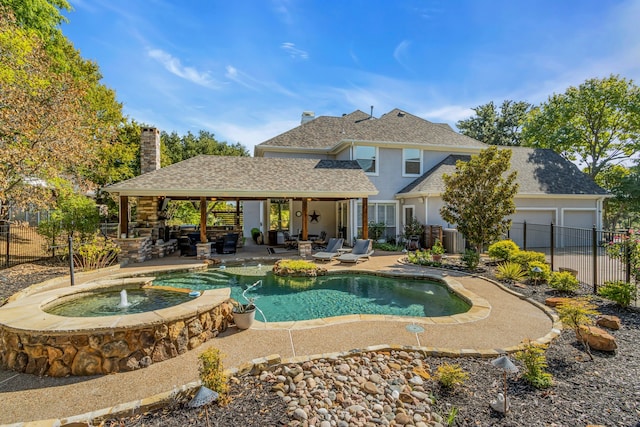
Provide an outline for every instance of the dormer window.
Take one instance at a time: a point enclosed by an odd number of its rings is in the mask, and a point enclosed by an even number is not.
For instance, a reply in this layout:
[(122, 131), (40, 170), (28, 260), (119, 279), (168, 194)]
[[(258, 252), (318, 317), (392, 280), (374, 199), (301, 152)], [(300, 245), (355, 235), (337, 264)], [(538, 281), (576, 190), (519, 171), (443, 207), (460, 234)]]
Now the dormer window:
[(369, 146), (355, 146), (355, 158), (365, 173), (376, 174), (377, 172), (377, 164), (376, 160), (377, 156), (377, 148)]
[(422, 163), (421, 158), (422, 158), (420, 149), (403, 149), (403, 176), (419, 176), (422, 170), (421, 163)]

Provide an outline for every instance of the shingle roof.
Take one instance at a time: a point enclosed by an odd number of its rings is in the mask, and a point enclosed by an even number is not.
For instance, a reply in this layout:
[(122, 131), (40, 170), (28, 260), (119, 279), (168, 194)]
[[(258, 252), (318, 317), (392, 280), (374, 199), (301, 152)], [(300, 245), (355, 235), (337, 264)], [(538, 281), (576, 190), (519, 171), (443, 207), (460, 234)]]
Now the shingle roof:
[[(606, 191), (600, 187), (587, 175), (581, 172), (576, 166), (553, 151), (548, 149), (533, 149), (521, 147), (504, 148), (512, 150), (511, 169), (518, 172), (516, 181), (519, 185), (518, 195), (608, 195)], [(398, 194), (441, 194), (446, 189), (442, 177), (444, 173), (450, 175), (455, 172), (455, 165), (458, 160), (467, 161), (471, 158), (467, 155), (450, 155), (433, 168), (401, 190)]]
[(377, 141), (387, 143), (414, 143), (428, 145), (445, 146), (478, 147), (483, 148), (487, 146), (476, 140), (460, 134), (454, 131), (447, 125), (433, 123), (398, 109), (395, 109), (377, 118), (358, 110), (341, 117), (321, 116), (264, 142), (256, 146), (256, 153), (271, 147), (282, 147), (306, 149), (330, 149), (341, 141)]
[(281, 197), (352, 198), (373, 196), (378, 192), (356, 161), (345, 161), (291, 158), (263, 158), (200, 155), (189, 159), (131, 179), (105, 187), (106, 191), (122, 195), (139, 196), (152, 195), (156, 196), (229, 197)]

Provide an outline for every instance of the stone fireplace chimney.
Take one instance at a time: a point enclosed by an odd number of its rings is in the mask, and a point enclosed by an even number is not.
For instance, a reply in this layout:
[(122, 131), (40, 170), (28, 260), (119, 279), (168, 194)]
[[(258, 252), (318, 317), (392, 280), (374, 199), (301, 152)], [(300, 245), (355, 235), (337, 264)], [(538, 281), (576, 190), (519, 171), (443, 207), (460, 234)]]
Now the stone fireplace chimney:
[(151, 172), (160, 169), (160, 133), (158, 129), (150, 127), (141, 129), (140, 150), (140, 158), (141, 174)]

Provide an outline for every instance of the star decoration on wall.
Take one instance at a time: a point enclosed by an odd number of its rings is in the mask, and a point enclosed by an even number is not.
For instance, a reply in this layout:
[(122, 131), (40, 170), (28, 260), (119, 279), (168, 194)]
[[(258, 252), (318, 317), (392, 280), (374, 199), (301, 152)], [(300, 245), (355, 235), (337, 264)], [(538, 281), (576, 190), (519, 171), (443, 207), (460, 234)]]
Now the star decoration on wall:
[(310, 222), (318, 222), (320, 215), (314, 210), (312, 214), (308, 215), (310, 216)]

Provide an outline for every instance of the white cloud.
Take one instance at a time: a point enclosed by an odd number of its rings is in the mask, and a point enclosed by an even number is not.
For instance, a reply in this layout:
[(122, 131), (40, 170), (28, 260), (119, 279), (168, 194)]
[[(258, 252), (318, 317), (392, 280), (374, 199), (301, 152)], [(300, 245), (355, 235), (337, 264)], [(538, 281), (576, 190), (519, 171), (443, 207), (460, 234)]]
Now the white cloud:
[(299, 59), (306, 60), (309, 58), (308, 52), (305, 51), (300, 49), (296, 48), (294, 43), (289, 42), (286, 42), (282, 43), (281, 48), (287, 52), (291, 58), (295, 59)]
[(152, 49), (148, 51), (148, 55), (159, 62), (171, 73), (179, 77), (198, 85), (213, 89), (218, 89), (221, 85), (209, 76), (211, 75), (207, 72), (201, 72), (192, 67), (183, 66), (180, 60), (174, 57), (170, 54), (159, 49)]
[(246, 147), (252, 156), (256, 145), (287, 131), (292, 129), (300, 124), (299, 120), (283, 120), (282, 117), (266, 117), (258, 123), (252, 117), (241, 118), (236, 117), (228, 121), (224, 119), (221, 121), (201, 118), (194, 121), (195, 125), (201, 129), (208, 129), (215, 133), (217, 141), (225, 141), (231, 144), (239, 143)]
[(419, 116), (424, 117), (431, 121), (442, 122), (446, 122), (453, 125), (459, 120), (466, 119), (474, 115), (476, 113), (470, 108), (465, 106), (453, 105), (449, 105), (435, 109), (423, 111), (415, 114)]
[(405, 62), (411, 42), (407, 40), (403, 40), (395, 49), (393, 55), (394, 59), (404, 68), (409, 69)]

